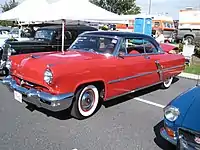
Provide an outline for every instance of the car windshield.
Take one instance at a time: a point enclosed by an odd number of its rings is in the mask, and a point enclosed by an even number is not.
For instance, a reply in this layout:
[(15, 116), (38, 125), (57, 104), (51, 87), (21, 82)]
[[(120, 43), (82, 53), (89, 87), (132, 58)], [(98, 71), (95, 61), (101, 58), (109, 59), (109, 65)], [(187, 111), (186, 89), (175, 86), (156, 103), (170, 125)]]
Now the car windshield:
[(36, 30), (35, 39), (51, 40), (52, 39), (53, 33), (55, 31), (51, 30), (38, 30), (37, 32)]
[(80, 49), (78, 50), (92, 51), (94, 52), (106, 54), (106, 53), (113, 54), (114, 51), (117, 43), (119, 41), (115, 38), (109, 37), (91, 36), (81, 36), (79, 37), (78, 37), (75, 41), (70, 47), (70, 49), (74, 50), (75, 48), (75, 50)]

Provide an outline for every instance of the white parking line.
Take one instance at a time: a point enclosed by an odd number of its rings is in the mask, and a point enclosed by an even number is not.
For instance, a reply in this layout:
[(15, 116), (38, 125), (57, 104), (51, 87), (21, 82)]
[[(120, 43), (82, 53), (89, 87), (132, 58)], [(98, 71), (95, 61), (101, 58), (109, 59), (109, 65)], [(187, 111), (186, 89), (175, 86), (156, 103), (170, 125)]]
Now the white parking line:
[(146, 100), (136, 97), (137, 98), (133, 98), (136, 100), (140, 102), (141, 102), (151, 105), (162, 108), (164, 108), (166, 106), (156, 103)]

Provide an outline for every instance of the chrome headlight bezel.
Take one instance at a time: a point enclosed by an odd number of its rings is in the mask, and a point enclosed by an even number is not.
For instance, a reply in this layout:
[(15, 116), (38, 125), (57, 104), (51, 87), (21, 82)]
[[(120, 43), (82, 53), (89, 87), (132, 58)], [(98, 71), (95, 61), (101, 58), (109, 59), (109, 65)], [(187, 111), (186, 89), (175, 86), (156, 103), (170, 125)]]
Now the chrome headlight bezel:
[(16, 52), (12, 47), (10, 44), (7, 44), (5, 43), (2, 47), (3, 49), (7, 49), (7, 53), (9, 57), (10, 56), (13, 55), (11, 54)]
[(180, 112), (178, 108), (174, 106), (170, 105), (165, 108), (164, 109), (164, 115), (166, 119), (172, 122), (176, 121), (178, 118), (180, 114)]
[(16, 53), (15, 48), (14, 50), (11, 46), (9, 49), (9, 56), (13, 55), (12, 54), (12, 53)]
[(53, 74), (51, 70), (50, 69), (46, 69), (44, 73), (44, 80), (47, 84), (51, 84), (53, 80)]

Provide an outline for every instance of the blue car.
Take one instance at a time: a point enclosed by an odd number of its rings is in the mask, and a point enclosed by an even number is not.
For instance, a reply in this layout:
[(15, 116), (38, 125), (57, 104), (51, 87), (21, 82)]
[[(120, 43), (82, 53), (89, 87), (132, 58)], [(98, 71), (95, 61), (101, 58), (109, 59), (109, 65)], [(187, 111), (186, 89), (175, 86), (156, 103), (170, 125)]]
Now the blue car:
[(162, 137), (171, 143), (177, 146), (178, 149), (181, 149), (200, 150), (200, 85), (196, 85), (196, 86), (183, 93), (170, 102), (164, 109), (164, 127), (161, 128), (160, 133)]

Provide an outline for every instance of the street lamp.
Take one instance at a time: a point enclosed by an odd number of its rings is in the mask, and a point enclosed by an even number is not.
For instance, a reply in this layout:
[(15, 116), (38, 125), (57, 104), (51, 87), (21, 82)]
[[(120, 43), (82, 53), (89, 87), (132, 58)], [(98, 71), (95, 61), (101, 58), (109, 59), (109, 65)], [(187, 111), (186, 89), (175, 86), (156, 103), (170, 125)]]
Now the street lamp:
[(148, 12), (149, 16), (151, 14), (151, 10), (152, 0), (149, 0), (149, 4), (147, 5), (149, 5)]

